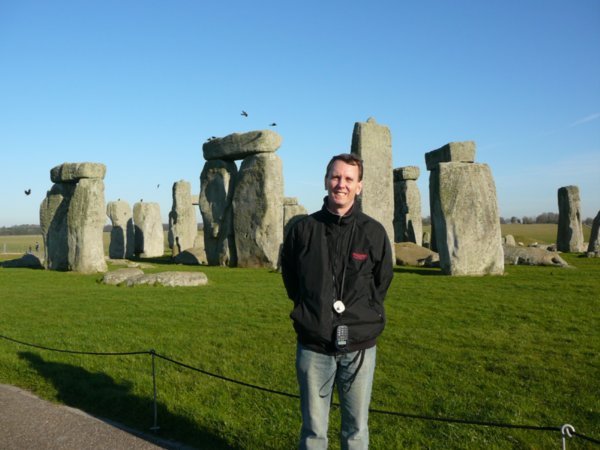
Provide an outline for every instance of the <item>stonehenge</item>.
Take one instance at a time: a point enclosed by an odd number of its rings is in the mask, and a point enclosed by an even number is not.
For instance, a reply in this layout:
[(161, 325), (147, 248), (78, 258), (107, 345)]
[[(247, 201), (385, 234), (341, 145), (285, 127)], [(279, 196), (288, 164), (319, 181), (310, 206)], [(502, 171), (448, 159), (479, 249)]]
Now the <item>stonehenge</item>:
[[(423, 231), (420, 193), (416, 183), (421, 172), (418, 166), (393, 167), (390, 129), (370, 118), (365, 122), (355, 122), (350, 151), (364, 161), (363, 188), (356, 206), (380, 222), (393, 242), (398, 264), (439, 266), (446, 275), (497, 275), (503, 273), (505, 264), (549, 263), (563, 265), (554, 255), (526, 253), (511, 249), (517, 245), (513, 236), (501, 236), (495, 185), (488, 165), (475, 162), (476, 147), (474, 141), (452, 142), (425, 154), (426, 169), (430, 172), (429, 185), (431, 232)], [(209, 139), (202, 148), (205, 161), (200, 176), (200, 193), (193, 195), (190, 183), (183, 180), (175, 182), (172, 189), (172, 205), (168, 218), (167, 242), (172, 251), (173, 262), (180, 264), (277, 268), (280, 248), (286, 234), (293, 224), (308, 214), (297, 198), (284, 197), (283, 163), (277, 153), (283, 138), (273, 130), (258, 130)], [(107, 215), (112, 224), (108, 256), (111, 263), (136, 257), (149, 258), (164, 256), (165, 235), (158, 203), (140, 201), (131, 208), (126, 201), (104, 202), (104, 179), (107, 169), (102, 163), (62, 163), (49, 171), (52, 184), (40, 206), (40, 221), (44, 242), (43, 268), (55, 270), (70, 270), (85, 273), (105, 272), (107, 268), (103, 247), (103, 229)], [(565, 186), (558, 189), (559, 223), (555, 249), (564, 252), (585, 252), (590, 257), (600, 257), (600, 211), (594, 220), (589, 245), (584, 244), (578, 186)], [(198, 231), (196, 204), (202, 216), (202, 230)]]
[(420, 246), (423, 244), (422, 214), (421, 211), (421, 199), (419, 190), (416, 181), (421, 173), (417, 166), (407, 166), (394, 169), (393, 173), (394, 185), (394, 242), (413, 242)]
[(440, 259), (440, 266), (444, 274), (453, 275), (499, 275), (504, 273), (504, 261), (500, 225), (495, 186), (490, 169), (487, 165), (474, 163), (475, 142), (450, 143), (425, 155), (427, 168), (430, 172), (430, 188), (432, 232)]
[(104, 179), (106, 168), (104, 164), (84, 162), (86, 163), (64, 163), (51, 169), (50, 176), (53, 185), (40, 206), (40, 220), (45, 250), (44, 267), (53, 270), (68, 270), (84, 273), (104, 272), (107, 267), (104, 257), (103, 240), (103, 228), (105, 220)]
[(567, 252), (582, 252), (585, 250), (584, 245), (583, 233), (581, 220), (579, 188), (576, 186), (566, 186), (558, 189), (558, 198), (559, 218), (556, 243), (558, 251)]

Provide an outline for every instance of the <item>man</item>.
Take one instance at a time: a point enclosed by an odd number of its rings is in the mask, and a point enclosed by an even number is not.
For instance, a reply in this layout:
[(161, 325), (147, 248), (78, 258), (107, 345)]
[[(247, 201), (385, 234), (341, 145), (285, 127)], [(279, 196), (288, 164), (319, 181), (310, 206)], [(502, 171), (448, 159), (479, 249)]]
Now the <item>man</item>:
[(350, 154), (340, 154), (332, 158), (327, 167), (325, 179), (326, 196), (321, 210), (298, 222), (288, 234), (284, 244), (281, 261), (283, 279), (289, 298), (295, 303), (291, 315), (297, 335), (296, 367), (301, 399), (302, 425), (300, 440), (300, 449), (327, 449), (327, 434), (330, 406), (334, 385), (337, 385), (342, 417), (341, 436), (341, 449), (367, 449), (369, 443), (368, 414), (376, 355), (376, 340), (383, 330), (385, 323), (383, 301), (393, 276), (393, 267), (390, 244), (383, 225), (358, 210), (355, 206), (356, 197), (362, 190), (362, 160)]

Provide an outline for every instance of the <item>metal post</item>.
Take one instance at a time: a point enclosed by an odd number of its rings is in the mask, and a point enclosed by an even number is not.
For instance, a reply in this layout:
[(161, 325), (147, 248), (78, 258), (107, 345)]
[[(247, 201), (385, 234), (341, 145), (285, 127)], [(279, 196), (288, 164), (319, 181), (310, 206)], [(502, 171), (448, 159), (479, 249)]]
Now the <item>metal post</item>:
[(561, 427), (562, 439), (562, 450), (566, 450), (566, 439), (567, 435), (570, 439), (572, 436), (571, 432), (575, 432), (575, 430), (573, 426), (569, 424), (565, 424)]
[(155, 350), (151, 348), (150, 353), (152, 357), (152, 366), (153, 388), (153, 409), (154, 417), (153, 426), (149, 429), (155, 432), (161, 428), (157, 424), (157, 396), (156, 381), (155, 358)]

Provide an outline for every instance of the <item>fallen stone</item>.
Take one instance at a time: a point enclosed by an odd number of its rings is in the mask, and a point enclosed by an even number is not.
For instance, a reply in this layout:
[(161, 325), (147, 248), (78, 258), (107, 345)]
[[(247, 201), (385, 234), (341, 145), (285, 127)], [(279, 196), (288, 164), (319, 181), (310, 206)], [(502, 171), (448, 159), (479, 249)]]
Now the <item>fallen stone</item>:
[(515, 239), (513, 235), (512, 235), (509, 234), (504, 237), (503, 238), (503, 243), (504, 245), (513, 247), (517, 246)]
[(568, 267), (568, 263), (563, 260), (558, 253), (549, 251), (543, 248), (531, 247), (515, 247), (503, 246), (505, 264), (512, 265), (524, 265), (547, 266)]
[(222, 138), (215, 138), (203, 144), (203, 155), (206, 160), (220, 159), (229, 161), (245, 159), (245, 157), (261, 153), (270, 153), (274, 152), (281, 146), (282, 138), (278, 133), (270, 130), (260, 130), (240, 134), (236, 133), (231, 134)]
[(194, 247), (185, 250), (175, 256), (173, 260), (176, 264), (191, 265), (198, 265), (207, 264), (207, 260), (206, 255), (204, 248), (200, 247), (201, 248)]
[(0, 262), (0, 266), (6, 268), (23, 268), (42, 269), (43, 267), (42, 261), (35, 255), (28, 253), (19, 258), (2, 262)]
[(130, 278), (138, 276), (143, 275), (143, 271), (138, 268), (123, 268), (119, 269), (105, 273), (102, 279), (102, 283), (112, 285), (116, 285), (120, 284), (124, 282)]
[(394, 243), (395, 251), (396, 265), (407, 266), (439, 267), (439, 256), (436, 252), (411, 242)]
[(206, 285), (208, 282), (207, 276), (203, 273), (199, 272), (184, 272), (170, 271), (151, 274), (144, 274), (132, 277), (126, 280), (126, 285), (129, 287), (140, 285), (157, 285), (169, 287), (190, 287)]

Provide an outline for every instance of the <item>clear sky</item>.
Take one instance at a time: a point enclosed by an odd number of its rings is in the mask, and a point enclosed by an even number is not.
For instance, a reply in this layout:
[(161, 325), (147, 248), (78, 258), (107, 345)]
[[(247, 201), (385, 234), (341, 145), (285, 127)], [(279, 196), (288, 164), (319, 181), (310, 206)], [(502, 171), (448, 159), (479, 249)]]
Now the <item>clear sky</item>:
[(452, 141), (474, 140), (477, 144), (476, 161), (489, 164), (495, 179), (501, 216), (535, 216), (543, 212), (558, 212), (557, 189), (567, 185), (579, 185), (583, 217), (594, 217), (600, 209), (600, 0), (404, 1), (305, 0), (301, 1), (101, 0), (0, 0), (0, 226), (39, 222), (39, 206), (50, 186), (49, 169), (64, 162), (99, 162), (106, 163), (105, 200), (159, 201), (164, 223), (172, 204), (171, 184), (181, 179), (191, 182), (193, 193), (199, 192), (199, 176), (203, 166), (202, 145), (208, 137), (268, 128), (273, 121), (284, 142), (278, 152), (284, 165), (285, 195), (297, 197), (311, 212), (321, 206), (324, 168), (331, 155), (349, 150), (354, 123), (372, 117), (392, 131), (394, 167), (413, 165), (421, 167), (420, 186), (424, 215), (428, 215), (428, 177), (423, 154)]

